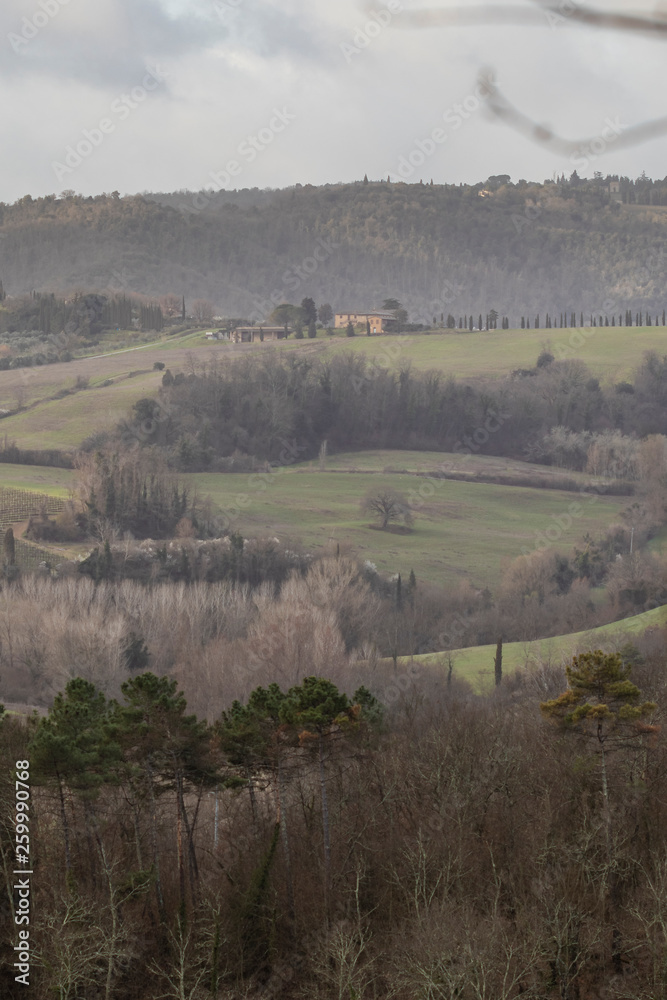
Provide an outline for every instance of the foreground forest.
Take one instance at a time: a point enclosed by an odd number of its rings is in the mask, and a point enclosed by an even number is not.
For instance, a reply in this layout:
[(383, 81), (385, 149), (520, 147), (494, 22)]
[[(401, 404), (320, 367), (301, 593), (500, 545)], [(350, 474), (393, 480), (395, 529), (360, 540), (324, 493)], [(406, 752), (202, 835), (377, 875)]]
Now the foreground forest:
[[(667, 962), (666, 745), (660, 723), (665, 703), (664, 636), (653, 636), (614, 655), (584, 654), (571, 663), (567, 693), (561, 668), (545, 668), (500, 687), (493, 698), (478, 699), (437, 669), (397, 675), (391, 670), (350, 669), (327, 681), (312, 676), (265, 685), (262, 669), (248, 676), (249, 696), (233, 702), (233, 685), (210, 702), (211, 725), (192, 715), (174, 680), (139, 671), (123, 683), (119, 699), (109, 701), (89, 680), (70, 681), (42, 720), (0, 717), (2, 760), (18, 764), (2, 774), (2, 996), (23, 996), (11, 970), (12, 917), (22, 911), (11, 890), (14, 779), (32, 788), (29, 814), (32, 915), (19, 960), (30, 959), (30, 994), (37, 997), (135, 1000), (276, 997), (328, 1000), (501, 1000), (602, 997), (652, 1000), (664, 994)], [(385, 702), (372, 697), (363, 681), (372, 681)]]
[(660, 180), (620, 178), (621, 195), (611, 197), (608, 178), (583, 181), (575, 176), (543, 184), (499, 177), (474, 185), (423, 185), (383, 182), (297, 187), (275, 191), (215, 191), (85, 197), (69, 192), (0, 206), (0, 276), (6, 293), (16, 296), (36, 291), (61, 293), (81, 288), (160, 296), (170, 294), (211, 301), (221, 315), (265, 319), (277, 303), (310, 296), (339, 310), (376, 308), (388, 297), (398, 297), (414, 322), (431, 323), (433, 316), (488, 313), (493, 308), (517, 327), (522, 315), (568, 312), (662, 311), (666, 263), (661, 251), (666, 227), (667, 184)]

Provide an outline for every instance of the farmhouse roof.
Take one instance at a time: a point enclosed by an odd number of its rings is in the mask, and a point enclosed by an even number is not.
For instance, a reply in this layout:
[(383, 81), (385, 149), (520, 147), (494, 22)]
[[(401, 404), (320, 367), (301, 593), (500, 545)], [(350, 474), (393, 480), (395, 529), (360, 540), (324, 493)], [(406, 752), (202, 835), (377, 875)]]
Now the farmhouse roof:
[(373, 316), (384, 319), (395, 319), (395, 313), (392, 311), (376, 309), (376, 310), (365, 311), (349, 310), (339, 310), (335, 315), (346, 315), (369, 316)]

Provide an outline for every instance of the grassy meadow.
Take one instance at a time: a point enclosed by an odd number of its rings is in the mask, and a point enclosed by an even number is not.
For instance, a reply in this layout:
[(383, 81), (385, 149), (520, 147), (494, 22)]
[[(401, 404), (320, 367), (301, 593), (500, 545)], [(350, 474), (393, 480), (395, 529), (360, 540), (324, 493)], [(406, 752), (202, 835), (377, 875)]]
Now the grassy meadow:
[[(585, 485), (594, 478), (588, 474), (497, 456), (439, 452), (380, 449), (328, 455), (325, 461), (326, 472), (410, 473), (425, 476), (442, 474), (487, 480), (497, 478), (506, 483), (516, 480), (518, 486), (527, 477), (547, 488), (557, 488), (566, 479)], [(319, 467), (319, 458), (293, 466), (295, 470), (316, 471)]]
[(433, 493), (416, 509), (414, 530), (407, 534), (376, 530), (360, 508), (360, 501), (369, 488), (390, 487), (415, 496), (426, 480), (411, 474), (325, 472), (291, 468), (272, 475), (191, 474), (184, 477), (203, 495), (208, 495), (229, 516), (233, 528), (247, 534), (301, 540), (309, 548), (333, 543), (349, 546), (363, 559), (371, 560), (381, 572), (408, 574), (412, 568), (419, 579), (450, 585), (467, 579), (478, 588), (497, 585), (503, 565), (522, 554), (522, 547), (534, 548), (536, 533), (548, 530), (573, 502), (581, 502), (581, 513), (558, 540), (557, 548), (568, 552), (588, 531), (595, 536), (616, 520), (627, 502), (624, 498), (592, 497), (573, 492), (440, 480), (431, 486)]
[[(537, 532), (546, 532), (574, 501), (581, 504), (581, 513), (557, 541), (557, 548), (567, 553), (588, 532), (596, 535), (617, 519), (628, 498), (602, 497), (554, 489), (447, 480), (427, 481), (422, 474), (447, 462), (471, 475), (523, 474), (523, 463), (486, 456), (469, 457), (425, 452), (386, 451), (349, 453), (327, 458), (327, 471), (317, 471), (317, 463), (302, 463), (271, 475), (195, 473), (182, 476), (202, 497), (208, 496), (229, 516), (233, 528), (244, 533), (303, 542), (309, 549), (336, 542), (375, 564), (380, 572), (408, 574), (412, 568), (420, 579), (450, 585), (466, 579), (479, 588), (498, 584), (504, 564), (520, 555), (523, 547), (533, 550)], [(369, 488), (388, 487), (397, 488), (416, 501), (414, 529), (409, 534), (377, 530), (360, 508), (361, 499)], [(48, 467), (1, 464), (0, 485), (66, 498), (77, 474), (73, 471)], [(548, 486), (551, 471), (546, 467), (526, 466), (535, 475), (536, 468)], [(582, 489), (590, 478), (582, 476)]]
[(67, 499), (75, 478), (75, 471), (66, 469), (18, 464), (0, 464), (0, 487), (29, 491)]
[(532, 367), (541, 351), (547, 347), (558, 360), (576, 358), (588, 365), (596, 376), (606, 382), (615, 382), (628, 378), (641, 361), (645, 351), (654, 350), (659, 353), (667, 353), (667, 327), (597, 327), (582, 333), (575, 329), (500, 330), (463, 333), (447, 332), (397, 336), (338, 338), (330, 342), (330, 351), (349, 349), (373, 356), (385, 367), (394, 368), (407, 363), (420, 370), (438, 368), (455, 377), (498, 376), (509, 374), (515, 369)]
[(614, 382), (630, 377), (646, 350), (667, 352), (667, 330), (662, 327), (636, 328), (594, 328), (587, 337), (574, 330), (495, 331), (464, 333), (443, 332), (367, 338), (319, 335), (316, 340), (288, 341), (272, 344), (234, 344), (207, 341), (202, 331), (144, 345), (76, 359), (71, 362), (0, 372), (0, 409), (12, 411), (0, 421), (0, 431), (22, 448), (75, 449), (85, 437), (120, 420), (140, 397), (157, 394), (162, 375), (152, 367), (158, 360), (175, 372), (215, 359), (225, 362), (259, 351), (294, 351), (314, 355), (351, 351), (368, 354), (379, 365), (393, 369), (408, 364), (419, 370), (436, 369), (458, 378), (503, 376), (518, 368), (533, 366), (541, 350), (547, 345), (557, 358), (580, 358), (604, 381)]

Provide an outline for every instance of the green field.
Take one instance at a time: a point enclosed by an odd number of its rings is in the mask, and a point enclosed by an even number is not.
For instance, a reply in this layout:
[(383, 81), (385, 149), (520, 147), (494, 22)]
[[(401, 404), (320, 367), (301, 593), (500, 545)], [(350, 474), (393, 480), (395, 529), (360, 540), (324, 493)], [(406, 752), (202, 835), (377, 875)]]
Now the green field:
[[(575, 330), (499, 331), (464, 333), (445, 332), (376, 337), (318, 336), (317, 340), (289, 341), (272, 344), (233, 345), (226, 342), (208, 342), (201, 331), (127, 350), (76, 359), (72, 362), (0, 372), (0, 408), (13, 412), (0, 421), (0, 430), (22, 448), (76, 448), (90, 433), (110, 427), (128, 413), (133, 403), (143, 396), (155, 395), (160, 387), (161, 374), (152, 370), (155, 361), (162, 361), (175, 373), (216, 358), (226, 362), (260, 351), (295, 351), (320, 357), (345, 351), (365, 353), (380, 366), (394, 369), (407, 364), (419, 370), (435, 368), (458, 378), (503, 376), (518, 368), (532, 368), (541, 350), (547, 345), (557, 358), (580, 358), (604, 381), (613, 382), (630, 378), (647, 350), (667, 353), (667, 329), (660, 327), (637, 328), (593, 328), (587, 337)], [(78, 379), (89, 387), (64, 395), (75, 388)]]
[[(479, 588), (498, 585), (503, 565), (520, 555), (523, 547), (533, 550), (537, 532), (546, 532), (574, 501), (581, 504), (581, 512), (557, 540), (556, 548), (567, 553), (588, 531), (595, 535), (617, 520), (628, 499), (621, 497), (600, 497), (552, 488), (544, 489), (439, 479), (433, 480), (403, 472), (387, 472), (387, 468), (428, 471), (450, 461), (470, 474), (495, 474), (499, 468), (522, 473), (524, 464), (483, 456), (471, 457), (469, 467), (461, 457), (435, 453), (382, 451), (330, 456), (326, 463), (342, 471), (315, 471), (308, 462), (272, 475), (212, 474), (189, 474), (184, 477), (202, 497), (209, 496), (231, 519), (231, 527), (248, 535), (267, 536), (302, 542), (311, 549), (333, 542), (352, 549), (360, 558), (374, 563), (381, 572), (407, 574), (412, 568), (420, 579), (450, 585), (466, 579)], [(408, 535), (377, 530), (360, 510), (360, 500), (370, 487), (391, 486), (416, 499), (414, 530)], [(54, 468), (0, 464), (0, 485), (67, 497), (77, 475), (73, 471)]]
[(174, 370), (180, 370), (186, 354), (191, 353), (194, 347), (204, 346), (203, 338), (191, 335), (168, 342), (152, 343), (138, 347), (75, 357), (73, 361), (0, 371), (0, 408), (16, 409), (19, 402), (21, 407), (27, 407), (76, 389), (77, 381), (82, 381), (92, 387), (97, 387), (107, 380), (113, 380), (116, 385), (138, 372), (143, 374), (152, 373), (154, 361), (162, 361), (167, 365), (171, 364), (171, 359), (176, 355), (178, 360)]
[(467, 579), (478, 588), (497, 585), (503, 564), (521, 555), (523, 547), (533, 550), (537, 532), (544, 532), (555, 524), (554, 519), (567, 513), (570, 503), (581, 502), (580, 514), (558, 540), (557, 548), (566, 552), (588, 532), (596, 535), (617, 519), (627, 502), (624, 498), (592, 497), (561, 491), (440, 480), (431, 484), (432, 493), (415, 512), (415, 528), (409, 535), (373, 529), (359, 508), (360, 500), (370, 487), (389, 486), (403, 491), (408, 497), (425, 485), (425, 479), (412, 475), (306, 471), (294, 467), (273, 475), (191, 474), (185, 477), (202, 495), (209, 495), (231, 518), (232, 527), (248, 535), (300, 540), (310, 549), (332, 542), (350, 546), (360, 558), (370, 560), (381, 572), (407, 574), (413, 568), (418, 578), (448, 585)]
[(641, 361), (645, 351), (652, 350), (663, 354), (667, 353), (667, 327), (602, 328), (592, 328), (584, 334), (572, 329), (518, 330), (459, 333), (453, 332), (396, 336), (339, 338), (330, 342), (329, 351), (352, 350), (374, 356), (384, 367), (393, 368), (408, 363), (417, 369), (439, 368), (455, 377), (471, 377), (476, 375), (503, 376), (518, 368), (532, 368), (541, 351), (547, 346), (557, 360), (575, 358), (584, 362), (604, 382), (616, 382), (628, 378)]
[(92, 381), (89, 387), (58, 399), (49, 399), (3, 419), (0, 423), (0, 431), (22, 448), (31, 449), (52, 449), (75, 450), (85, 438), (98, 431), (111, 430), (123, 418), (127, 417), (132, 406), (139, 398), (156, 394), (160, 385), (161, 373), (150, 371), (131, 377), (126, 376), (109, 386), (96, 386)]
[(17, 464), (0, 464), (0, 487), (31, 491), (68, 499), (70, 487), (74, 484), (75, 471), (66, 469)]
[[(545, 663), (566, 664), (570, 658), (580, 652), (598, 648), (612, 650), (651, 628), (667, 626), (667, 605), (651, 611), (587, 631), (530, 642), (505, 643), (503, 647), (503, 674), (507, 675), (517, 670)], [(459, 649), (452, 652), (453, 666), (453, 675), (469, 682), (475, 690), (482, 692), (490, 690), (494, 683), (494, 661), (496, 644)], [(445, 656), (441, 653), (400, 659), (399, 664), (405, 667), (412, 663), (426, 665), (436, 665), (445, 663)]]
[[(546, 487), (562, 485), (563, 478), (585, 485), (595, 478), (589, 474), (560, 469), (554, 466), (544, 466), (498, 456), (437, 452), (381, 449), (373, 451), (348, 452), (326, 456), (325, 465), (326, 472), (374, 472), (395, 473), (408, 472), (425, 476), (442, 474), (484, 480), (502, 479), (503, 483), (515, 481), (519, 484), (528, 477)], [(295, 470), (316, 471), (319, 467), (319, 458), (293, 466)]]

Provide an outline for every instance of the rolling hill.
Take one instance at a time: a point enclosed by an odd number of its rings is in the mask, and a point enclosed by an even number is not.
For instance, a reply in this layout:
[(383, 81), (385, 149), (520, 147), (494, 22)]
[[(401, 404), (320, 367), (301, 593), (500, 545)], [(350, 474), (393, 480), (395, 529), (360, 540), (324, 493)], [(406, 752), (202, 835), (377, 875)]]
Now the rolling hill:
[(210, 299), (221, 314), (263, 319), (277, 301), (299, 301), (306, 295), (340, 310), (377, 307), (387, 296), (400, 299), (416, 322), (431, 323), (434, 316), (488, 313), (493, 307), (517, 326), (524, 312), (532, 321), (537, 313), (589, 312), (649, 309), (655, 314), (665, 308), (665, 257), (658, 252), (667, 231), (667, 214), (659, 208), (667, 198), (667, 186), (656, 181), (648, 192), (626, 183), (623, 205), (611, 200), (606, 182), (599, 180), (576, 184), (503, 183), (480, 197), (485, 185), (431, 185), (395, 183), (309, 185), (274, 191), (207, 192), (199, 201), (193, 192), (119, 196), (23, 198), (14, 205), (0, 205), (0, 277), (8, 294), (98, 288), (156, 296), (169, 293)]
[[(518, 669), (529, 668), (543, 663), (564, 664), (575, 654), (600, 647), (606, 651), (612, 651), (648, 630), (667, 627), (667, 604), (649, 611), (587, 631), (528, 642), (505, 643), (503, 647), (503, 671), (506, 676)], [(469, 682), (476, 691), (490, 691), (494, 682), (494, 668), (495, 644), (454, 650), (451, 654), (454, 675)], [(434, 653), (399, 659), (399, 664), (404, 668), (419, 669), (420, 666), (445, 664), (448, 654)]]

